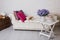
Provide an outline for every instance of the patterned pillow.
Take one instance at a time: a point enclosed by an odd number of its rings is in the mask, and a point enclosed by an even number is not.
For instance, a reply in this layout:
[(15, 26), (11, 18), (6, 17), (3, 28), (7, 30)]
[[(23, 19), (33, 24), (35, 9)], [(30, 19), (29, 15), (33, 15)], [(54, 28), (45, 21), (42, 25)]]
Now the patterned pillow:
[(16, 20), (19, 20), (19, 17), (17, 15), (18, 11), (14, 11), (14, 15)]
[(38, 13), (36, 13), (40, 16), (45, 16), (49, 14), (49, 10), (43, 9), (42, 10), (38, 10)]
[(20, 10), (17, 14), (17, 15), (22, 22), (24, 22), (26, 20), (26, 16), (22, 10)]

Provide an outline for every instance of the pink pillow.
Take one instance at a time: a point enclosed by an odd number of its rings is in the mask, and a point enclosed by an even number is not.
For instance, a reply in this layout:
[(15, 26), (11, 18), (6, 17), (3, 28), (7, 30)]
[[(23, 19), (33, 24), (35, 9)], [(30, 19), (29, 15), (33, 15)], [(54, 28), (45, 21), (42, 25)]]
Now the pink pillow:
[(17, 15), (20, 19), (23, 23), (26, 19), (26, 17), (23, 11), (22, 10), (18, 12)]
[(19, 17), (17, 15), (18, 11), (14, 11), (14, 15), (16, 20), (19, 20)]

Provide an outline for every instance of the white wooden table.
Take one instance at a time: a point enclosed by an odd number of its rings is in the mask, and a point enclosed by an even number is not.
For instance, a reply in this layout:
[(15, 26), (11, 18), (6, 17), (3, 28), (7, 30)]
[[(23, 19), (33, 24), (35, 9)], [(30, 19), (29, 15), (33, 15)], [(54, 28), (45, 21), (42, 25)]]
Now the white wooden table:
[[(42, 29), (41, 32), (38, 34), (42, 35), (47, 36), (49, 40), (53, 33), (54, 36), (53, 28), (54, 29), (56, 23), (60, 21), (58, 20), (57, 20), (53, 22), (39, 22), (42, 24), (45, 31), (44, 33)], [(45, 27), (49, 27), (50, 31), (45, 29)], [(47, 30), (49, 33), (50, 34), (46, 34)]]

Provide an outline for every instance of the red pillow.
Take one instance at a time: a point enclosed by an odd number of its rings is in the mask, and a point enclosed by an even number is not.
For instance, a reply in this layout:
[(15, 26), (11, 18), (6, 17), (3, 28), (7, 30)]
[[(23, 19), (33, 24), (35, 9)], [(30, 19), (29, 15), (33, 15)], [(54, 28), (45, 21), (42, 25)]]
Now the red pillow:
[(14, 11), (14, 15), (16, 20), (19, 20), (19, 17), (17, 15), (18, 11)]
[(18, 12), (17, 15), (20, 19), (23, 23), (26, 19), (26, 17), (23, 11), (22, 10)]

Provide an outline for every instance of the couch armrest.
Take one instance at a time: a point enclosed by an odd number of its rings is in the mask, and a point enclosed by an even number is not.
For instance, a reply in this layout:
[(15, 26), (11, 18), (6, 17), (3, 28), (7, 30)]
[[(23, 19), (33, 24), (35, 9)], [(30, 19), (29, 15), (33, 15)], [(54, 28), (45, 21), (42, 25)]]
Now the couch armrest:
[(16, 21), (14, 14), (9, 14), (9, 16), (11, 19), (12, 24), (16, 23), (17, 19)]

